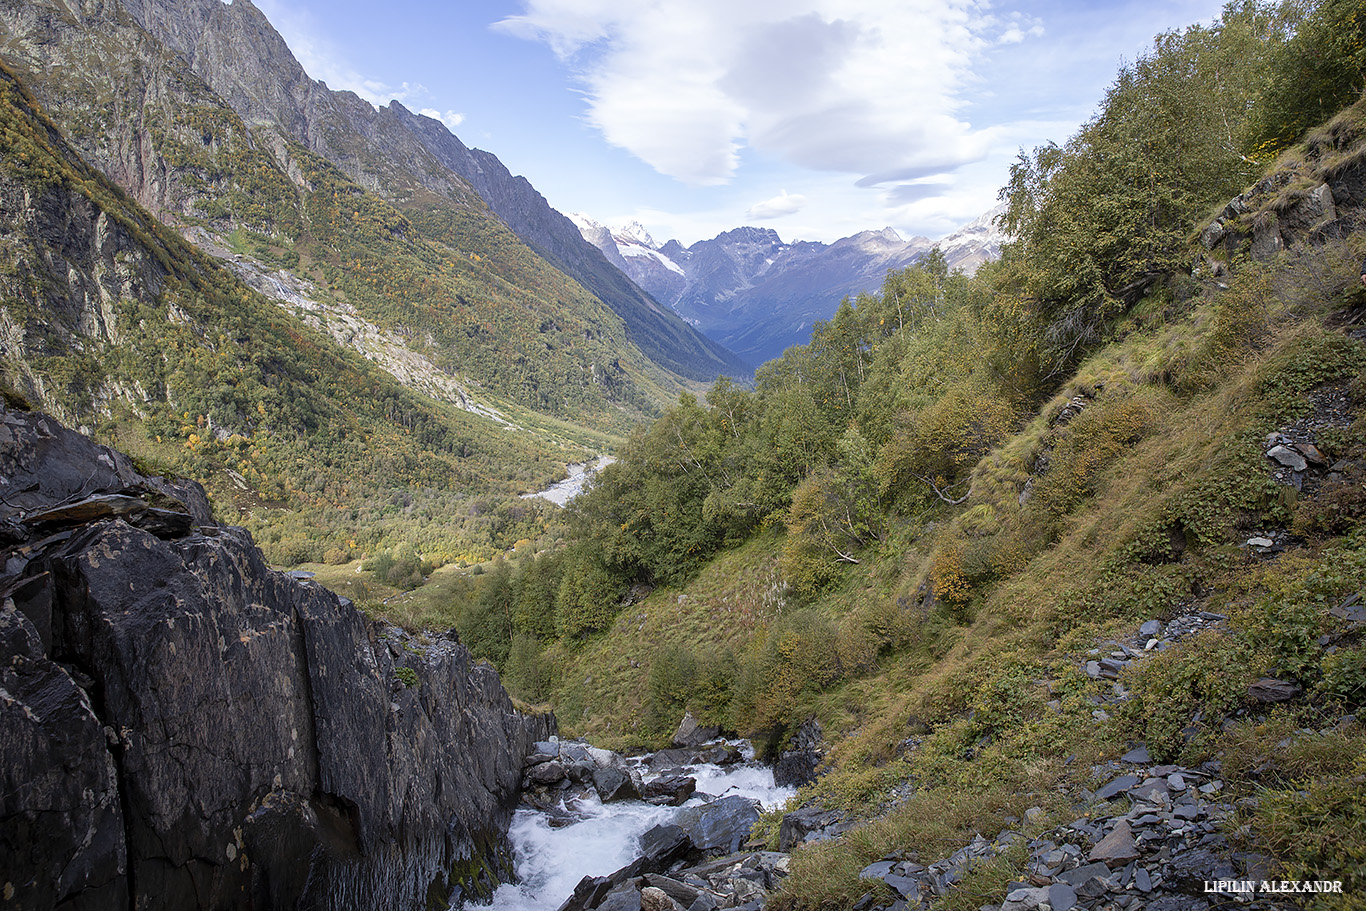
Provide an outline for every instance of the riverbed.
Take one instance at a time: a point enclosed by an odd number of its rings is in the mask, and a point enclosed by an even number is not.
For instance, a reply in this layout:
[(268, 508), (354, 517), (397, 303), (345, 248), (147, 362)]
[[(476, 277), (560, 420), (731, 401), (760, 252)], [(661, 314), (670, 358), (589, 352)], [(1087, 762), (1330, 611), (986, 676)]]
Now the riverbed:
[(546, 499), (559, 506), (565, 505), (584, 490), (599, 471), (617, 460), (612, 456), (602, 455), (592, 462), (586, 463), (572, 463), (566, 466), (569, 476), (541, 491), (520, 495), (524, 499), (538, 497)]

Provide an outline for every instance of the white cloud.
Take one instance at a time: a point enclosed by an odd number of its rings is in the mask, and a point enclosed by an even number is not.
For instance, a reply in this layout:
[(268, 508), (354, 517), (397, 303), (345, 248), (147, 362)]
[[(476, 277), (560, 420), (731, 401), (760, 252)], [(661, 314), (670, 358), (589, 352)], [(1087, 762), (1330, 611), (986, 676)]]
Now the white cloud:
[(798, 194), (789, 194), (786, 190), (782, 190), (779, 195), (770, 199), (757, 203), (749, 208), (747, 214), (749, 218), (758, 219), (772, 219), (794, 214), (802, 209), (807, 201), (805, 196)]
[(975, 0), (663, 0), (523, 0), (525, 11), (495, 24), (503, 32), (546, 43), (575, 73), (586, 93), (588, 119), (611, 144), (624, 148), (663, 173), (697, 186), (725, 183), (737, 172), (743, 148), (808, 169), (857, 174), (865, 186), (944, 173), (987, 154), (992, 137), (959, 117), (959, 92), (972, 80), (971, 65), (991, 44), (1031, 34), (1037, 23), (1027, 20), (996, 20)]
[(449, 130), (454, 131), (456, 127), (462, 123), (465, 119), (464, 115), (452, 110), (448, 110), (444, 114), (433, 108), (423, 108), (417, 113), (442, 122)]
[(1004, 29), (996, 38), (995, 43), (1000, 45), (1017, 44), (1028, 38), (1042, 38), (1045, 34), (1045, 30), (1042, 20), (1013, 11), (1003, 22), (999, 23)]

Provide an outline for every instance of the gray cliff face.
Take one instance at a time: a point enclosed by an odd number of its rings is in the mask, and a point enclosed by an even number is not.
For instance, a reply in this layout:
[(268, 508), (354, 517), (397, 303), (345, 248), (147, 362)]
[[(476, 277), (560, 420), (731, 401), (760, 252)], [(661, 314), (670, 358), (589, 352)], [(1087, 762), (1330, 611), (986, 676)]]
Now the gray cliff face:
[(18, 908), (418, 908), (434, 898), (488, 891), (507, 866), (506, 827), (517, 800), (522, 757), (553, 729), (553, 719), (517, 714), (490, 667), (474, 663), (462, 645), (442, 637), (417, 639), (374, 623), (322, 587), (269, 570), (245, 529), (215, 526), (200, 488), (139, 476), (127, 459), (38, 415), (0, 410), (0, 539), (6, 560), (0, 593), (0, 851)]
[(310, 79), (263, 14), (247, 0), (226, 4), (218, 0), (126, 0), (127, 11), (145, 29), (181, 57), (247, 124), (278, 131), (334, 163), (360, 185), (394, 199), (410, 196), (416, 186), (467, 204), (476, 196), (533, 250), (588, 289), (622, 318), (633, 341), (658, 363), (692, 379), (709, 379), (721, 373), (742, 374), (748, 371), (733, 354), (698, 334), (636, 286), (581, 237), (572, 222), (550, 205), (525, 178), (512, 175), (494, 154), (467, 147), (436, 120), (411, 113), (396, 101), (377, 110), (352, 93), (333, 91)]
[[(82, 155), (159, 218), (200, 217), (211, 211), (216, 201), (242, 191), (233, 167), (259, 167), (269, 163), (248, 128), (179, 57), (146, 32), (117, 3), (90, 3), (75, 7), (39, 2), (0, 1), (0, 32), (6, 64), (21, 73), (51, 111), (57, 112), (65, 137)], [(280, 227), (268, 219), (241, 212), (239, 221), (256, 230), (272, 232)]]

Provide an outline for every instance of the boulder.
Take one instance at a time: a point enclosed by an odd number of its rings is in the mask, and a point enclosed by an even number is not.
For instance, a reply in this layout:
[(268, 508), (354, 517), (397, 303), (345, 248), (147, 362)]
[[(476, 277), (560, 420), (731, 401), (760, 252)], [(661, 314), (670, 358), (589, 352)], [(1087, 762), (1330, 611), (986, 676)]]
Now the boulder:
[(701, 806), (683, 808), (674, 818), (674, 822), (687, 833), (695, 847), (711, 853), (730, 854), (738, 851), (750, 837), (750, 832), (760, 816), (761, 804), (756, 800), (739, 796), (728, 796)]
[(640, 794), (631, 776), (620, 769), (609, 767), (595, 770), (592, 776), (593, 785), (603, 803), (624, 800), (640, 799)]
[[(763, 900), (765, 892), (776, 888), (789, 871), (789, 854), (775, 852), (752, 851), (732, 854), (706, 861), (678, 872), (678, 876), (694, 883), (705, 883), (709, 892), (723, 897), (722, 907), (733, 907), (749, 900)], [(707, 902), (711, 898), (706, 891), (699, 894), (699, 901)]]
[(1038, 911), (1038, 909), (1049, 907), (1050, 890), (1046, 887), (1037, 887), (1021, 886), (1013, 889), (1007, 893), (1006, 900), (1001, 906), (1001, 911)]
[(1138, 784), (1140, 780), (1136, 775), (1123, 775), (1115, 779), (1095, 792), (1095, 797), (1100, 800), (1111, 800)]
[(1112, 831), (1093, 848), (1088, 858), (1091, 863), (1103, 863), (1112, 869), (1124, 866), (1140, 858), (1141, 854), (1138, 848), (1129, 825), (1126, 821), (1122, 820), (1117, 823)]
[(545, 787), (554, 786), (565, 780), (567, 775), (564, 765), (557, 760), (552, 760), (530, 767), (525, 776), (531, 785)]
[(560, 746), (558, 741), (542, 741), (534, 744), (531, 752), (524, 761), (525, 766), (532, 766), (558, 758)]
[(694, 886), (671, 877), (658, 874), (647, 874), (642, 878), (646, 886), (663, 892), (680, 906), (686, 908), (690, 907), (698, 898), (701, 894), (701, 890)]
[(1055, 883), (1048, 888), (1048, 903), (1052, 911), (1070, 911), (1078, 904), (1076, 892), (1073, 887), (1064, 883)]
[(825, 830), (840, 823), (843, 815), (837, 811), (824, 809), (816, 806), (802, 808), (786, 814), (780, 823), (778, 851), (785, 852), (800, 844), (813, 840), (820, 840)]
[(1199, 239), (1202, 246), (1208, 251), (1212, 251), (1223, 239), (1226, 233), (1224, 225), (1216, 221), (1208, 225), (1201, 231)]
[(822, 727), (813, 717), (802, 724), (789, 742), (787, 749), (781, 753), (774, 767), (775, 783), (781, 787), (799, 787), (815, 782), (816, 772), (822, 757), (820, 746), (823, 735)]
[(1276, 445), (1266, 452), (1267, 457), (1281, 465), (1296, 471), (1305, 471), (1308, 467), (1308, 463), (1304, 456), (1296, 450), (1283, 445)]
[(654, 772), (659, 772), (678, 769), (693, 763), (695, 759), (695, 751), (688, 749), (672, 748), (658, 751), (650, 756), (646, 764), (649, 769)]
[(579, 881), (570, 897), (560, 906), (559, 911), (583, 911), (596, 908), (612, 888), (614, 884), (610, 876), (585, 876)]
[(663, 872), (676, 861), (687, 855), (692, 850), (692, 844), (688, 835), (681, 827), (674, 825), (653, 826), (641, 838), (641, 858), (644, 863), (644, 868), (641, 872)]
[[(28, 907), (295, 907), (376, 909), (420, 905), (433, 895), (489, 893), (512, 860), (506, 836), (526, 757), (553, 732), (553, 720), (516, 713), (492, 668), (478, 663), (454, 639), (415, 640), (375, 622), (317, 584), (270, 570), (246, 529), (216, 526), (198, 485), (142, 477), (125, 457), (65, 429), (47, 416), (0, 410), (0, 475), (10, 482), (0, 506), (2, 590), (22, 593), (0, 605), (0, 781), (0, 852), (16, 903)], [(181, 519), (135, 524), (158, 509)], [(454, 868), (481, 871), (461, 883), (451, 881)]]
[(1146, 745), (1141, 744), (1132, 749), (1123, 756), (1121, 761), (1133, 764), (1145, 765), (1151, 763), (1152, 759)]
[(697, 753), (697, 759), (701, 762), (724, 766), (734, 764), (743, 761), (744, 757), (743, 753), (735, 747), (722, 743)]
[(696, 789), (696, 780), (689, 776), (676, 775), (659, 778), (645, 783), (641, 790), (641, 797), (650, 802), (673, 806), (680, 806), (690, 798)]
[(1103, 862), (1088, 862), (1088, 864), (1059, 874), (1057, 879), (1077, 888), (1093, 879), (1107, 880), (1110, 875), (1110, 866)]
[(610, 891), (597, 905), (593, 906), (601, 911), (642, 911), (642, 893), (633, 885), (627, 885)]
[(683, 907), (667, 893), (659, 888), (650, 886), (640, 889), (640, 903), (641, 911), (683, 911)]
[(1290, 701), (1302, 694), (1303, 690), (1299, 684), (1292, 681), (1266, 677), (1258, 680), (1248, 687), (1248, 696), (1255, 702), (1266, 704), (1271, 704)]
[(690, 712), (686, 712), (672, 738), (672, 745), (676, 747), (694, 750), (719, 736), (720, 730), (718, 726), (701, 726)]

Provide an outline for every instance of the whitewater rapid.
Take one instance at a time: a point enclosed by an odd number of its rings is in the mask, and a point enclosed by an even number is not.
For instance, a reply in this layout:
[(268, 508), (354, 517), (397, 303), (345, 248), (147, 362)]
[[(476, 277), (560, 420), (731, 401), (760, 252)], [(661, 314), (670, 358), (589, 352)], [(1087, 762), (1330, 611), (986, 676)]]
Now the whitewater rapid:
[[(574, 801), (562, 808), (581, 818), (568, 826), (553, 827), (547, 814), (524, 808), (516, 811), (509, 833), (515, 851), (515, 869), (520, 882), (501, 886), (494, 895), (490, 911), (556, 911), (583, 877), (607, 875), (636, 860), (641, 836), (654, 826), (670, 823), (680, 808), (660, 807), (637, 801), (616, 802), (603, 805), (595, 797)], [(727, 767), (705, 764), (685, 766), (680, 773), (696, 778), (698, 793), (716, 797), (738, 795), (759, 800), (766, 809), (782, 805), (796, 793), (794, 789), (775, 786), (771, 767), (749, 762)], [(696, 796), (685, 805), (694, 807), (707, 801)]]

